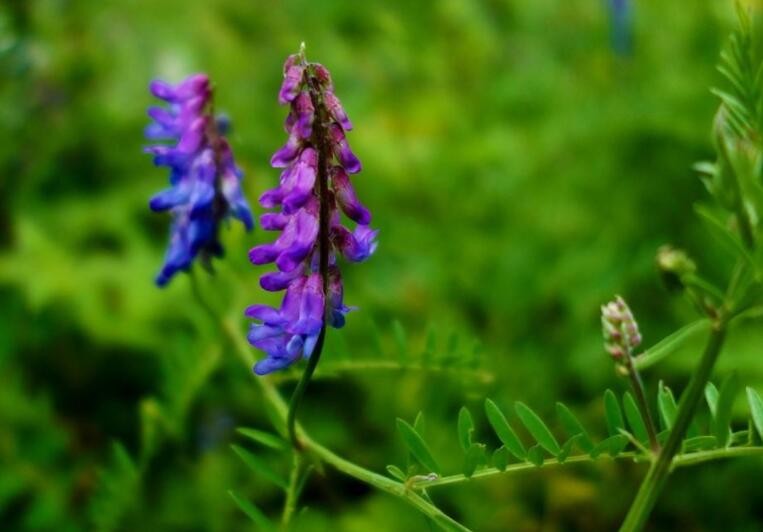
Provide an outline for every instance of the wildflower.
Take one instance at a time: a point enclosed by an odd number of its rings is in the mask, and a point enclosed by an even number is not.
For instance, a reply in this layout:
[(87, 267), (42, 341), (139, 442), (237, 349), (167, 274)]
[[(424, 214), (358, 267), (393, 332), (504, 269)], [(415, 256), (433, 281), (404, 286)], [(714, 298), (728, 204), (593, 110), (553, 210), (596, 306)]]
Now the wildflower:
[(171, 142), (167, 144), (156, 144), (145, 149), (153, 155), (155, 165), (170, 167), (170, 187), (154, 196), (150, 201), (150, 208), (155, 211), (170, 210), (172, 217), (170, 244), (163, 267), (155, 280), (159, 286), (165, 286), (176, 272), (188, 269), (197, 255), (205, 267), (210, 268), (212, 256), (222, 256), (223, 250), (218, 238), (218, 232), (221, 221), (231, 216), (241, 221), (248, 231), (254, 226), (250, 209), (241, 189), (242, 172), (235, 163), (230, 146), (223, 135), (230, 125), (226, 116), (215, 118), (212, 112), (212, 91), (207, 75), (196, 73), (175, 86), (155, 79), (150, 85), (150, 93), (169, 104), (165, 107), (149, 107), (148, 114), (154, 120), (145, 130), (147, 139)]
[(629, 307), (622, 297), (618, 296), (614, 300), (601, 307), (601, 318), (606, 351), (617, 361), (626, 367), (630, 367), (630, 360), (634, 349), (641, 345), (642, 338), (636, 321)]
[[(260, 204), (266, 208), (280, 210), (262, 215), (260, 221), (263, 229), (281, 232), (274, 242), (250, 249), (249, 260), (256, 265), (274, 263), (278, 270), (261, 275), (260, 284), (267, 291), (286, 291), (279, 309), (254, 304), (246, 310), (246, 316), (256, 320), (248, 334), (249, 343), (267, 353), (267, 357), (256, 364), (253, 371), (261, 375), (287, 367), (301, 358), (308, 358), (318, 349), (327, 325), (337, 328), (344, 326), (346, 314), (353, 308), (344, 305), (342, 277), (337, 262), (338, 254), (352, 262), (364, 261), (375, 251), (377, 231), (370, 228), (371, 214), (359, 201), (347, 174), (359, 173), (362, 165), (347, 143), (346, 133), (352, 126), (334, 91), (329, 71), (319, 64), (306, 62), (304, 52), (289, 57), (284, 66), (284, 79), (278, 98), (281, 104), (291, 106), (285, 124), (288, 141), (274, 153), (270, 164), (275, 168), (283, 168), (278, 186), (260, 196)], [(352, 231), (344, 225), (340, 212), (357, 225)]]

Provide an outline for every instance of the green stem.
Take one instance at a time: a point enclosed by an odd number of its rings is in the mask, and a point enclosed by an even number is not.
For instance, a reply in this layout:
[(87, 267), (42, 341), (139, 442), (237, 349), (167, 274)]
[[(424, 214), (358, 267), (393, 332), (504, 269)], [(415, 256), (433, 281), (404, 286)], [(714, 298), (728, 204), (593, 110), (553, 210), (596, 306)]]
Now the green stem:
[(295, 510), (297, 502), (301, 465), (301, 454), (297, 452), (293, 452), (293, 462), (288, 485), (287, 494), (284, 506), (282, 518), (282, 528), (287, 531)]
[[(444, 486), (458, 484), (474, 480), (539, 469), (537, 465), (525, 462), (509, 465), (504, 471), (493, 467), (478, 470), (470, 477), (460, 474), (439, 477), (431, 480), (422, 480), (411, 485), (412, 489), (418, 490)], [(738, 447), (689, 453), (675, 456), (672, 461), (671, 469), (690, 466), (709, 461), (746, 456), (763, 456), (763, 445), (753, 447)], [(554, 458), (545, 459), (541, 467), (556, 466), (577, 463), (592, 463), (599, 460), (588, 455), (577, 455), (568, 457), (563, 463)], [(647, 460), (645, 455), (632, 452), (624, 452), (616, 456), (615, 460)], [(609, 455), (601, 455), (605, 458)]]
[[(401, 483), (390, 479), (344, 459), (312, 440), (295, 421), (292, 433), (302, 445), (303, 450), (311, 452), (339, 471), (385, 492), (402, 498), (430, 518), (444, 530), (459, 532), (468, 532), (468, 529), (448, 516), (438, 508)], [(221, 331), (241, 360), (250, 368), (254, 362), (253, 354), (237, 330), (236, 324), (227, 319), (220, 319), (214, 308), (205, 301), (193, 277), (192, 279), (193, 293), (198, 303), (208, 312), (215, 322), (220, 324)], [(276, 414), (279, 419), (286, 423), (290, 412), (289, 407), (278, 392), (267, 378), (257, 377), (254, 381), (260, 389), (264, 398)], [(295, 486), (293, 504), (296, 509), (297, 488)], [(287, 505), (291, 504), (287, 493)], [(313, 356), (317, 354), (318, 344)], [(293, 484), (298, 487), (298, 482)]]
[(313, 352), (309, 358), (308, 363), (297, 386), (294, 391), (289, 404), (287, 419), (287, 429), (292, 446), (297, 450), (301, 450), (302, 446), (295, 429), (296, 419), (296, 415), (301, 403), (308, 384), (316, 368), (322, 352), (323, 348), (326, 331), (325, 323), (321, 329), (315, 346)]
[(404, 499), (431, 519), (444, 530), (451, 531), (467, 532), (470, 530), (454, 520), (413, 490), (408, 488), (403, 484), (364, 468), (342, 458), (317, 443), (307, 439), (305, 446), (314, 454), (339, 471), (364, 482), (380, 490)]
[(646, 422), (646, 427), (652, 452), (657, 452), (659, 448), (654, 422), (645, 396), (644, 387), (639, 371), (635, 366), (631, 357), (629, 355), (629, 378), (631, 382), (631, 387), (634, 392), (635, 398), (642, 416)]
[(703, 391), (724, 343), (726, 330), (726, 323), (722, 319), (714, 323), (704, 352), (697, 369), (692, 376), (688, 387), (681, 397), (675, 422), (665, 445), (660, 451), (656, 459), (652, 464), (621, 527), (621, 532), (628, 532), (642, 530), (665, 484), (674, 457), (680, 448), (682, 440), (694, 414), (696, 407), (703, 395)]

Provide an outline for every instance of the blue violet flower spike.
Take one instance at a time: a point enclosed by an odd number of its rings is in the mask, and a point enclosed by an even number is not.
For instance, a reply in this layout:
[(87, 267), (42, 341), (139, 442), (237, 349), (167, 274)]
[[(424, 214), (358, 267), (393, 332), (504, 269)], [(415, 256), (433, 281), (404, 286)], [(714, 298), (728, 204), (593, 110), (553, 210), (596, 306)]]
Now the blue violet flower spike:
[(144, 133), (149, 140), (166, 141), (146, 148), (146, 152), (154, 155), (154, 164), (170, 168), (170, 187), (154, 196), (150, 201), (152, 211), (170, 211), (172, 218), (170, 241), (164, 264), (156, 279), (158, 286), (165, 286), (178, 271), (188, 270), (197, 256), (205, 268), (210, 269), (212, 256), (222, 256), (223, 250), (217, 236), (221, 221), (231, 216), (241, 221), (249, 231), (254, 225), (250, 209), (241, 189), (242, 172), (236, 165), (228, 142), (223, 135), (229, 127), (227, 116), (217, 119), (213, 116), (212, 91), (208, 77), (203, 74), (195, 74), (174, 86), (157, 79), (150, 84), (150, 92), (168, 104), (163, 107), (150, 107), (147, 112), (153, 120)]
[[(320, 64), (305, 62), (304, 52), (288, 57), (284, 67), (284, 80), (279, 93), (279, 103), (291, 106), (284, 125), (289, 139), (272, 157), (271, 166), (282, 169), (279, 186), (264, 193), (259, 200), (263, 207), (280, 210), (261, 215), (260, 222), (263, 229), (281, 232), (276, 241), (250, 249), (249, 258), (254, 265), (274, 263), (278, 271), (263, 274), (260, 280), (262, 288), (269, 291), (286, 291), (280, 308), (276, 309), (263, 305), (252, 305), (245, 314), (258, 322), (251, 325), (248, 341), (268, 355), (254, 366), (254, 372), (262, 375), (287, 367), (301, 358), (310, 357), (327, 325), (337, 328), (344, 326), (346, 314), (353, 309), (344, 305), (342, 279), (337, 263), (337, 253), (352, 262), (364, 261), (375, 251), (377, 230), (370, 229), (371, 213), (359, 202), (348, 175), (360, 172), (361, 164), (348, 145), (345, 134), (352, 126), (334, 91), (329, 71)], [(357, 226), (352, 231), (343, 225), (340, 211)]]

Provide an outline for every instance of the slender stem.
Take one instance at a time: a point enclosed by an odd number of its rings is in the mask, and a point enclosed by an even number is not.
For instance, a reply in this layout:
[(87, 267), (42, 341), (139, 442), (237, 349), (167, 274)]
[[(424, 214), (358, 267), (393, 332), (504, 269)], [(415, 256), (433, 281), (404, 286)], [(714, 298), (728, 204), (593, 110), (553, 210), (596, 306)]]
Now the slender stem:
[(301, 467), (301, 454), (297, 452), (293, 452), (293, 462), (288, 485), (287, 494), (284, 506), (282, 518), (282, 528), (287, 531), (296, 507), (298, 495), (299, 483)]
[[(478, 470), (470, 477), (460, 474), (439, 477), (431, 480), (422, 480), (411, 485), (412, 489), (418, 490), (444, 486), (458, 484), (474, 480), (487, 478), (538, 469), (534, 464), (525, 462), (509, 465), (504, 471), (493, 467)], [(690, 466), (709, 461), (746, 456), (763, 456), (763, 446), (755, 446), (753, 447), (737, 447), (696, 452), (677, 455), (672, 460), (671, 469)], [(577, 463), (592, 463), (599, 460), (588, 455), (575, 455), (567, 458), (563, 463), (554, 458), (547, 459), (543, 462), (542, 467), (556, 466)], [(614, 460), (626, 460), (647, 461), (645, 455), (632, 452), (625, 452), (616, 456)]]
[(726, 333), (726, 323), (722, 319), (714, 323), (704, 352), (697, 369), (692, 376), (688, 387), (681, 397), (675, 422), (665, 445), (660, 451), (656, 459), (652, 464), (621, 527), (621, 532), (628, 532), (642, 530), (662, 490), (669, 474), (672, 461), (680, 448), (681, 442), (690, 423), (697, 405), (702, 397), (704, 388), (710, 376), (716, 361), (722, 349)]
[(643, 382), (639, 372), (633, 363), (633, 360), (629, 357), (630, 366), (628, 371), (632, 389), (634, 392), (635, 398), (642, 416), (646, 422), (646, 428), (651, 448), (653, 452), (659, 451), (659, 444), (657, 439), (655, 425), (646, 399)]
[(289, 405), (287, 420), (287, 430), (293, 446), (296, 450), (302, 450), (302, 445), (295, 430), (296, 416), (297, 412), (301, 404), (304, 393), (310, 380), (316, 368), (322, 352), (325, 336), (326, 328), (324, 323), (319, 334), (318, 339), (304, 372), (293, 393)]
[(312, 441), (308, 440), (305, 444), (314, 454), (339, 471), (358, 479), (381, 490), (406, 500), (410, 504), (426, 515), (445, 531), (467, 532), (470, 530), (450, 517), (413, 490), (408, 488), (403, 484), (359, 466), (338, 456), (326, 448)]

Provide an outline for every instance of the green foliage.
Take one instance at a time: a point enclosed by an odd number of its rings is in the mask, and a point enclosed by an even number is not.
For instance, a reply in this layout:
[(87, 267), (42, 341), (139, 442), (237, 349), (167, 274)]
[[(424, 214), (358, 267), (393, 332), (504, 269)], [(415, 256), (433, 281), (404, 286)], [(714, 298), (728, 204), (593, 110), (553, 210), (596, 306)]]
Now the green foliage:
[(431, 452), (421, 436), (415, 428), (402, 419), (397, 418), (397, 428), (407, 448), (418, 461), (428, 470), (437, 473), (440, 471), (440, 467), (433, 457)]
[[(557, 415), (561, 424), (570, 437), (561, 446), (544, 420), (525, 404), (520, 402), (515, 403), (516, 414), (533, 439), (526, 451), (519, 455), (511, 450), (507, 442), (516, 449), (525, 449), (525, 444), (518, 436), (498, 406), (488, 398), (485, 402), (485, 414), (498, 439), (505, 444), (492, 451), (489, 467), (487, 459), (488, 449), (484, 444), (473, 442), (466, 450), (459, 444), (464, 454), (462, 476), (435, 477), (430, 479), (416, 478), (416, 487), (422, 489), (429, 485), (452, 484), (471, 478), (479, 470), (481, 477), (511, 471), (519, 471), (525, 466), (542, 467), (547, 464), (596, 460), (604, 456), (648, 461), (653, 459), (651, 452), (644, 444), (648, 442), (645, 422), (630, 392), (625, 392), (623, 402), (631, 432), (627, 429), (615, 393), (608, 389), (603, 395), (604, 419), (609, 436), (594, 444), (588, 432), (565, 404), (557, 403)], [(739, 390), (735, 378), (729, 378), (724, 383), (716, 412), (723, 416), (698, 414), (696, 418), (708, 418), (707, 429), (711, 434), (688, 435), (681, 444), (682, 454), (675, 456), (674, 465), (679, 466), (735, 455), (738, 451), (763, 455), (763, 446), (753, 443), (751, 431), (762, 405), (759, 395), (749, 387), (747, 394), (752, 418), (748, 422), (748, 429), (731, 433), (731, 406)], [(401, 431), (409, 449), (423, 456), (422, 462), (436, 463), (429, 446), (413, 427), (398, 419), (406, 429)], [(660, 382), (657, 401), (662, 401), (663, 418), (668, 422), (673, 423), (675, 403), (672, 390)], [(402, 471), (394, 466), (387, 466), (393, 478), (402, 479)], [(462, 408), (456, 423), (458, 427), (466, 426)], [(723, 438), (719, 438), (717, 430), (723, 425)], [(573, 454), (575, 446), (582, 450), (584, 454)], [(699, 432), (699, 424), (695, 418), (695, 430)], [(510, 464), (512, 454), (518, 462)]]
[(257, 530), (260, 530), (265, 532), (275, 530), (276, 528), (257, 506), (247, 500), (242, 498), (233, 491), (229, 489), (228, 493), (237, 505), (251, 520), (255, 525)]

